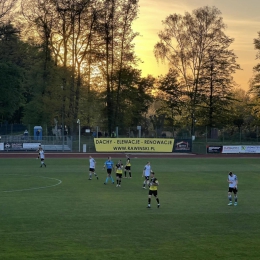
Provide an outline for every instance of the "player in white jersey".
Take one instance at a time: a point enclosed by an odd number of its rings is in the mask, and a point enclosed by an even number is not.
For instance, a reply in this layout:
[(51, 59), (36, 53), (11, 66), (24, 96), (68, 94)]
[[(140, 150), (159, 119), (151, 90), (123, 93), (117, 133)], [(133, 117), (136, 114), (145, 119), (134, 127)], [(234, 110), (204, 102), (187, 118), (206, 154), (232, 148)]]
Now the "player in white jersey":
[(39, 144), (39, 146), (37, 150), (36, 150), (38, 154), (37, 160), (38, 159), (40, 158), (40, 152), (41, 144)]
[(238, 179), (236, 175), (231, 172), (230, 171), (228, 177), (227, 181), (229, 184), (228, 197), (229, 201), (228, 205), (231, 206), (232, 204), (232, 191), (234, 195), (234, 206), (237, 206), (237, 194), (238, 190), (237, 187), (238, 183)]
[(41, 166), (39, 167), (42, 167), (44, 165), (46, 168), (45, 160), (44, 162), (45, 158), (45, 155), (43, 149), (44, 148), (39, 148), (39, 155), (41, 162)]
[(98, 177), (96, 173), (95, 172), (96, 160), (95, 162), (94, 158), (91, 157), (93, 156), (89, 156), (89, 180), (92, 180), (92, 174), (94, 174), (98, 181)]
[(143, 188), (144, 189), (146, 189), (146, 184), (149, 188), (149, 182), (150, 174), (152, 171), (151, 167), (150, 162), (146, 162), (148, 163), (144, 166), (143, 173), (142, 177), (144, 177)]

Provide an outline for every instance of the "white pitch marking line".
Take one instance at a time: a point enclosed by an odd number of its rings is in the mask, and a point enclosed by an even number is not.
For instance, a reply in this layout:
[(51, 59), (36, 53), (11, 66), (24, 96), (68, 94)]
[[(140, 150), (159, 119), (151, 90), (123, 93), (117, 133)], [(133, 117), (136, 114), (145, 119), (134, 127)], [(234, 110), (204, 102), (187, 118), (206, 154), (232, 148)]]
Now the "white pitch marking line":
[(12, 174), (4, 174), (2, 175), (8, 176), (13, 175), (27, 177), (37, 177), (41, 178), (50, 179), (58, 181), (58, 183), (53, 185), (46, 186), (34, 188), (26, 189), (16, 190), (4, 191), (0, 191), (3, 192), (12, 192), (27, 191), (41, 189), (49, 188), (57, 186), (61, 184), (62, 182), (61, 180), (54, 178), (47, 177), (41, 176), (26, 175)]

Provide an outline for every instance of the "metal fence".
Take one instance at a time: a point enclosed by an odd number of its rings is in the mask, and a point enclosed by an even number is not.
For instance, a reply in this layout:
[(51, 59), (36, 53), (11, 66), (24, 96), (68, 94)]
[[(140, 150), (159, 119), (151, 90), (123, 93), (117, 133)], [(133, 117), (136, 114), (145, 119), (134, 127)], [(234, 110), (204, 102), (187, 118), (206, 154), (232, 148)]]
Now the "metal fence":
[(4, 150), (7, 151), (29, 151), (36, 150), (37, 148), (40, 143), (44, 150), (49, 151), (73, 151), (73, 137), (71, 136), (66, 136), (59, 138), (55, 136), (44, 136), (40, 137), (20, 135), (4, 135), (0, 137), (0, 143), (4, 143)]
[[(130, 127), (125, 129), (115, 128), (116, 137), (125, 138), (159, 138), (192, 139), (193, 141), (192, 148), (193, 146), (192, 152), (197, 153), (206, 153), (208, 145), (260, 145), (260, 129), (258, 126), (242, 127), (210, 128), (206, 126), (196, 126), (194, 136), (191, 136), (191, 132), (189, 128), (181, 127), (167, 127), (149, 128), (141, 127), (141, 129), (137, 127)], [(98, 127), (94, 127), (91, 132), (86, 133), (81, 131), (81, 134), (71, 136), (63, 135), (45, 135), (41, 137), (41, 139), (37, 140), (37, 136), (27, 135), (23, 131), (28, 128), (22, 125), (10, 125), (7, 127), (6, 125), (0, 127), (0, 143), (4, 143), (8, 145), (15, 143), (16, 147), (21, 147), (25, 143), (35, 143), (39, 142), (48, 149), (45, 150), (62, 151), (83, 152), (83, 144), (86, 152), (95, 152), (94, 137), (110, 137), (105, 129)], [(3, 134), (3, 128), (5, 131), (10, 131), (13, 133)]]
[(18, 133), (23, 133), (26, 129), (27, 127), (25, 125), (21, 124), (15, 124), (1, 123), (0, 126), (0, 136), (6, 135), (10, 135)]

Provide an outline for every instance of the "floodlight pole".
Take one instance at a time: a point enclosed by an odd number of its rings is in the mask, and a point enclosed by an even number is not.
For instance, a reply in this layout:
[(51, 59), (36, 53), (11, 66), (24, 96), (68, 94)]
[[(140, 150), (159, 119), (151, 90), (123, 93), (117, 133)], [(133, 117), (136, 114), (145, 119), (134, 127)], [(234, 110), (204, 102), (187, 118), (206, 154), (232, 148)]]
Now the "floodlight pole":
[(80, 145), (81, 139), (80, 141), (81, 136), (80, 129), (80, 119), (78, 119), (77, 122), (79, 126), (79, 153), (80, 151)]

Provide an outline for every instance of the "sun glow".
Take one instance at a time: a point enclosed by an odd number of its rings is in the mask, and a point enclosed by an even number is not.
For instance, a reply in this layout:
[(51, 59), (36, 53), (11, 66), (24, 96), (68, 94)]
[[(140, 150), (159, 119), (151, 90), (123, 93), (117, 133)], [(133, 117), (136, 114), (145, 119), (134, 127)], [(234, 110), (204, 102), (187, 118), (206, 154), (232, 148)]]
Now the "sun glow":
[(253, 68), (258, 62), (255, 60), (256, 52), (253, 45), (253, 39), (257, 37), (257, 33), (260, 29), (260, 20), (258, 19), (259, 15), (257, 11), (260, 7), (260, 1), (251, 1), (247, 6), (247, 11), (244, 10), (244, 5), (242, 0), (236, 0), (237, 5), (236, 12), (235, 12), (232, 4), (225, 0), (213, 1), (203, 0), (199, 1), (179, 0), (174, 1), (168, 0), (163, 0), (159, 1), (151, 0), (139, 0), (140, 8), (139, 18), (134, 23), (133, 28), (135, 32), (138, 32), (142, 35), (135, 39), (135, 48), (137, 56), (144, 62), (139, 65), (139, 67), (142, 71), (143, 76), (150, 74), (156, 77), (156, 76), (167, 73), (168, 69), (168, 64), (157, 63), (153, 51), (154, 46), (158, 40), (158, 32), (163, 29), (162, 21), (170, 14), (177, 13), (182, 15), (186, 12), (190, 12), (194, 9), (208, 5), (217, 7), (222, 13), (223, 20), (227, 26), (226, 34), (230, 37), (236, 39), (231, 47), (237, 56), (237, 61), (243, 69), (234, 74), (234, 79), (239, 86), (244, 89), (248, 89), (249, 81), (252, 76), (252, 72)]

